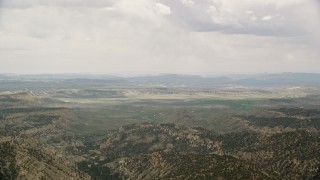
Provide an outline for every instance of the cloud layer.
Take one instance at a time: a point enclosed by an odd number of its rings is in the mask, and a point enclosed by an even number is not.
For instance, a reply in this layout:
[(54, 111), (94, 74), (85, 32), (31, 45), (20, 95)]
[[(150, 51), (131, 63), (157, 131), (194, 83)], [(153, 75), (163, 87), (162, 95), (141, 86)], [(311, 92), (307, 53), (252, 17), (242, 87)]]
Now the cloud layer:
[(0, 72), (29, 73), (72, 73), (76, 72), (107, 73), (200, 73), (239, 72), (278, 72), (289, 71), (320, 72), (320, 66), (318, 49), (320, 44), (319, 3), (315, 0), (244, 0), (240, 2), (228, 0), (91, 0), (1, 0), (0, 4)]

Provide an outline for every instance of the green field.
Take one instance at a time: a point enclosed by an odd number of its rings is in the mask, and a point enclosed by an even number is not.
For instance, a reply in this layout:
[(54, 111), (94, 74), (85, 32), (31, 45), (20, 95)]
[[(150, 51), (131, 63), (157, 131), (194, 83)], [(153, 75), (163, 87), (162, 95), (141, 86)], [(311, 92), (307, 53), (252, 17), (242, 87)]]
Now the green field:
[(270, 100), (266, 99), (238, 99), (232, 100), (210, 99), (196, 99), (176, 100), (162, 99), (160, 100), (147, 100), (117, 101), (113, 104), (113, 100), (99, 106), (95, 105), (88, 108), (75, 108), (74, 111), (78, 120), (72, 124), (71, 129), (75, 132), (81, 134), (104, 133), (115, 130), (124, 125), (143, 122), (160, 123), (175, 123), (181, 125), (206, 127), (214, 130), (218, 132), (235, 131), (240, 130), (243, 128), (234, 117), (264, 109), (270, 109), (275, 108), (278, 106), (270, 104)]

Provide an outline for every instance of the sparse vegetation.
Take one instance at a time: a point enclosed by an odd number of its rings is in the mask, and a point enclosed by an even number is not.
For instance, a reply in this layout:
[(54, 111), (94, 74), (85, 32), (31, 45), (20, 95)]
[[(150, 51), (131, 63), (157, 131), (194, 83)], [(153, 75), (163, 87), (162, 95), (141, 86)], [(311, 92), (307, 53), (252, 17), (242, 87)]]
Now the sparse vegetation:
[[(319, 104), (317, 95), (293, 98), (289, 92), (280, 92), (249, 89), (224, 90), (207, 87), (192, 87), (188, 88), (174, 87), (105, 87), (101, 86), (97, 89), (88, 86), (62, 89), (36, 89), (29, 92), (0, 96), (0, 144), (2, 157), (0, 163), (0, 179), (23, 177), (21, 173), (24, 168), (26, 172), (32, 172), (32, 177), (46, 177), (57, 171), (60, 177), (73, 177), (77, 179), (134, 179), (291, 179), (315, 178), (319, 176), (320, 155), (318, 150), (320, 146), (319, 134), (320, 120)], [(41, 166), (47, 174), (36, 176), (34, 172)]]

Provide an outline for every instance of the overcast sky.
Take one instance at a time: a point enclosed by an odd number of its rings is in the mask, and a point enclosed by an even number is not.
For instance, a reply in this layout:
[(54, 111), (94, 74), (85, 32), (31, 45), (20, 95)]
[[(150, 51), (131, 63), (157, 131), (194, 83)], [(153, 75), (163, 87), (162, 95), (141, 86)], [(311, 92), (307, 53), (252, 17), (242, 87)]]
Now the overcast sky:
[(151, 0), (0, 0), (0, 73), (94, 73), (115, 74), (176, 73), (201, 74), (234, 73), (320, 72), (320, 4), (318, 0)]

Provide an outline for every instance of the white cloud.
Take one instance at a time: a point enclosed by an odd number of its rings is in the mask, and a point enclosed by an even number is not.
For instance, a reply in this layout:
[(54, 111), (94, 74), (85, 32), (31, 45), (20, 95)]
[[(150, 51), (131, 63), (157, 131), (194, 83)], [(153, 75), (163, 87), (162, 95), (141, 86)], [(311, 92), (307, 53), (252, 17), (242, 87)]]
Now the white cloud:
[(270, 15), (266, 15), (268, 16), (264, 16), (260, 19), (264, 21), (269, 21), (273, 19), (274, 17)]
[(315, 0), (285, 0), (281, 1), (271, 0), (245, 0), (241, 1), (225, 0), (204, 0), (194, 1), (193, 6), (185, 6), (186, 0), (175, 1), (165, 0), (158, 0), (171, 7), (172, 14), (171, 18), (174, 22), (190, 30), (199, 31), (218, 31), (228, 33), (245, 33), (258, 35), (275, 36), (300, 36), (306, 33), (306, 29), (310, 29), (300, 25), (304, 23), (304, 19), (310, 19), (314, 17), (314, 15), (309, 15), (312, 17), (305, 16), (301, 13), (297, 13), (303, 11), (315, 12), (314, 3)]
[(8, 8), (22, 8), (22, 9), (35, 7), (36, 6), (49, 6), (68, 7), (96, 7), (98, 8), (113, 5), (116, 0), (68, 0), (3, 0), (0, 2), (1, 7)]
[(0, 72), (34, 73), (59, 72), (92, 72), (107, 73), (128, 72), (148, 73), (171, 72), (175, 73), (208, 72), (267, 72), (290, 71), (320, 71), (319, 53), (320, 43), (319, 7), (316, 1), (306, 0), (285, 0), (281, 1), (271, 0), (244, 0), (240, 2), (232, 0), (135, 0), (50, 0), (46, 1), (36, 0), (2, 0), (0, 12)]
[(160, 3), (156, 3), (156, 9), (157, 13), (164, 15), (170, 15), (171, 14), (171, 10), (170, 7), (167, 6)]
[(194, 1), (190, 0), (182, 0), (182, 3), (185, 5), (190, 7), (194, 5), (196, 3)]
[(256, 14), (252, 11), (251, 11), (248, 10), (244, 12), (249, 15), (253, 15)]

